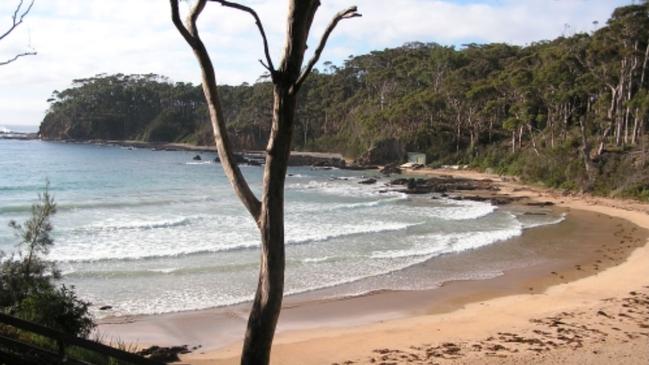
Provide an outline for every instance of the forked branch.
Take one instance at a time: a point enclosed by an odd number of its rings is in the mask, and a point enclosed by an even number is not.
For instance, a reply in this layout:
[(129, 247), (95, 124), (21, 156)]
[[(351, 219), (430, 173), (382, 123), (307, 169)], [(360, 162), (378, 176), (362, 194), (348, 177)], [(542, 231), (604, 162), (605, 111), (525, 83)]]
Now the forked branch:
[(178, 0), (170, 0), (172, 12), (172, 22), (189, 45), (195, 50), (198, 46), (198, 35), (196, 26), (196, 22), (206, 3), (206, 0), (199, 0), (191, 10), (187, 20), (187, 25), (183, 24), (180, 16), (178, 4)]
[(250, 188), (245, 178), (234, 160), (234, 156), (228, 134), (225, 120), (220, 103), (214, 69), (207, 50), (200, 37), (196, 25), (197, 20), (205, 6), (207, 0), (199, 0), (191, 10), (185, 24), (181, 21), (178, 6), (178, 0), (170, 0), (172, 12), (172, 21), (183, 37), (193, 50), (201, 67), (203, 89), (207, 102), (214, 135), (215, 142), (224, 172), (228, 178), (236, 193), (257, 223), (261, 213), (261, 204)]
[(9, 29), (0, 36), (0, 40), (4, 39), (7, 36), (16, 28), (23, 23), (25, 17), (31, 10), (35, 1), (36, 0), (32, 0), (29, 4), (26, 9), (21, 12), (22, 8), (23, 8), (24, 0), (20, 0), (20, 1), (14, 12), (12, 16), (12, 24)]
[(355, 17), (359, 17), (363, 16), (357, 11), (357, 6), (353, 6), (336, 14), (326, 29), (312, 57), (298, 79), (295, 84), (295, 92), (299, 89), (301, 85), (306, 79), (318, 61), (330, 35), (341, 20)]
[(224, 0), (210, 0), (220, 3), (222, 6), (229, 7), (243, 11), (248, 13), (255, 19), (255, 23), (257, 26), (263, 41), (264, 51), (266, 59), (266, 64), (261, 60), (258, 61), (270, 72), (272, 78), (274, 79), (276, 72), (270, 55), (268, 42), (266, 34), (260, 19), (257, 13), (252, 8), (236, 3)]

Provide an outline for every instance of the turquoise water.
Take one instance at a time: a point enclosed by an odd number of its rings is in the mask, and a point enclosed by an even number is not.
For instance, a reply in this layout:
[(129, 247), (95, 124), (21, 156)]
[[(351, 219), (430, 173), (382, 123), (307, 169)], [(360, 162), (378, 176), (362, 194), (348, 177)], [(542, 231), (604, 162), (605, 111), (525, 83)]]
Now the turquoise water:
[[(22, 221), (28, 216), (30, 207), (47, 178), (60, 210), (55, 218), (55, 245), (48, 256), (62, 268), (65, 283), (76, 287), (82, 297), (98, 306), (111, 305), (113, 309), (100, 315), (144, 314), (197, 309), (234, 304), (250, 299), (256, 286), (259, 254), (257, 232), (252, 220), (234, 194), (213, 154), (202, 153), (203, 161), (192, 161), (195, 153), (132, 149), (121, 147), (29, 141), (0, 140), (0, 250), (13, 251), (15, 238), (7, 225), (11, 219)], [(444, 278), (401, 278), (395, 273), (434, 257), (481, 247), (520, 235), (528, 227), (559, 222), (562, 218), (554, 216), (519, 216), (486, 203), (432, 199), (430, 195), (411, 197), (384, 185), (385, 179), (371, 186), (357, 184), (360, 179), (375, 172), (299, 168), (290, 168), (286, 187), (287, 293), (298, 293), (347, 284), (339, 295), (352, 295), (379, 289), (420, 289), (433, 286)], [(243, 166), (242, 170), (256, 193), (260, 191), (262, 167)], [(483, 277), (494, 273), (467, 270), (462, 278)]]

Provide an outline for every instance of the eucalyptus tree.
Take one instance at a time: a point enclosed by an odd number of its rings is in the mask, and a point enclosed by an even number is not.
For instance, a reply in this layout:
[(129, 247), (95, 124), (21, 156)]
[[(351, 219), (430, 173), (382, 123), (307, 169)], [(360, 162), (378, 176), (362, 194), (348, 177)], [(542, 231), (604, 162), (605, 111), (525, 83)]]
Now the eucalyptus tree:
[(264, 28), (255, 10), (244, 5), (224, 0), (212, 0), (224, 6), (245, 12), (252, 16), (262, 37), (265, 61), (260, 61), (269, 73), (273, 88), (273, 102), (270, 134), (267, 146), (263, 178), (263, 191), (260, 201), (254, 194), (236, 163), (217, 86), (213, 64), (198, 31), (197, 22), (208, 1), (199, 0), (193, 5), (185, 22), (181, 21), (178, 0), (170, 0), (173, 23), (184, 39), (194, 52), (201, 69), (203, 89), (208, 108), (218, 154), (224, 171), (238, 196), (257, 224), (261, 237), (261, 258), (258, 284), (248, 322), (241, 357), (241, 364), (269, 364), (272, 341), (281, 308), (284, 286), (285, 257), (284, 218), (284, 187), (295, 119), (298, 92), (318, 61), (332, 31), (341, 20), (360, 16), (355, 5), (337, 13), (327, 27), (310, 60), (303, 65), (309, 32), (317, 10), (320, 4), (320, 0), (289, 0), (285, 46), (277, 68), (273, 62)]

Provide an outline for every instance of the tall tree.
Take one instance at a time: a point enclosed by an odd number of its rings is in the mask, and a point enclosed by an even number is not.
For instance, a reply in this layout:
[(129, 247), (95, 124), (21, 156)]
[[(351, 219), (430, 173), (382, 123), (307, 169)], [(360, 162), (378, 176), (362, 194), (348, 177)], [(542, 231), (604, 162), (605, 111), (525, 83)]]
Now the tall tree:
[(206, 48), (200, 37), (196, 23), (208, 0), (197, 0), (184, 23), (180, 19), (178, 0), (170, 0), (173, 23), (194, 52), (201, 68), (203, 89), (207, 103), (217, 149), (222, 166), (236, 193), (256, 222), (261, 235), (261, 258), (258, 285), (249, 318), (241, 358), (241, 364), (269, 364), (270, 351), (283, 297), (285, 261), (284, 234), (284, 187), (295, 117), (297, 94), (318, 61), (329, 36), (339, 22), (344, 19), (360, 16), (356, 7), (351, 7), (336, 14), (326, 29), (311, 59), (303, 66), (308, 36), (316, 11), (320, 4), (320, 0), (289, 0), (289, 6), (285, 44), (279, 67), (275, 67), (270, 55), (268, 43), (263, 26), (256, 12), (250, 7), (223, 0), (211, 0), (225, 6), (246, 12), (253, 17), (263, 40), (265, 61), (260, 61), (268, 71), (273, 85), (273, 101), (272, 124), (266, 154), (261, 202), (253, 193), (235, 161), (226, 128), (226, 123), (217, 88), (214, 69)]
[[(25, 4), (24, 0), (20, 0), (14, 11), (12, 15), (12, 21), (10, 27), (0, 34), (0, 41), (1, 41), (11, 34), (17, 27), (23, 23), (24, 19), (31, 10), (35, 1), (36, 0), (32, 0), (29, 4)], [(19, 53), (15, 55), (11, 58), (0, 62), (0, 66), (9, 64), (17, 60), (22, 57), (33, 55), (37, 55), (37, 52), (32, 50)]]

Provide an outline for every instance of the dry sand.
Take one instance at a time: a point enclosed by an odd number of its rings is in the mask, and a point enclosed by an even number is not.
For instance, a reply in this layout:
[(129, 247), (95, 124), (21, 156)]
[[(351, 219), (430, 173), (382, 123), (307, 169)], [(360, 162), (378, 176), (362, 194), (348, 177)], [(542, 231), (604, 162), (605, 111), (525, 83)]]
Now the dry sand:
[[(605, 262), (620, 254), (634, 240), (629, 229), (612, 232), (617, 239), (611, 240), (601, 252), (601, 270), (592, 268), (591, 274), (573, 281), (547, 285), (525, 294), (506, 295), (490, 299), (469, 298), (465, 305), (449, 312), (440, 312), (431, 307), (427, 313), (412, 314), (404, 318), (377, 320), (369, 324), (355, 324), (344, 327), (283, 331), (276, 337), (271, 360), (275, 364), (525, 364), (649, 364), (649, 241), (642, 243), (621, 263), (606, 268)], [(528, 196), (537, 200), (550, 201), (562, 207), (588, 211), (624, 219), (640, 227), (649, 229), (649, 206), (635, 202), (576, 196), (562, 196), (550, 190), (526, 187), (513, 182), (506, 182), (495, 176), (468, 171), (424, 170), (416, 174), (444, 174), (480, 179), (488, 178), (498, 182), (502, 193), (514, 196)], [(197, 351), (184, 357), (182, 362), (194, 364), (235, 364), (241, 347), (238, 343), (215, 351)], [(486, 281), (472, 282), (477, 291)]]

